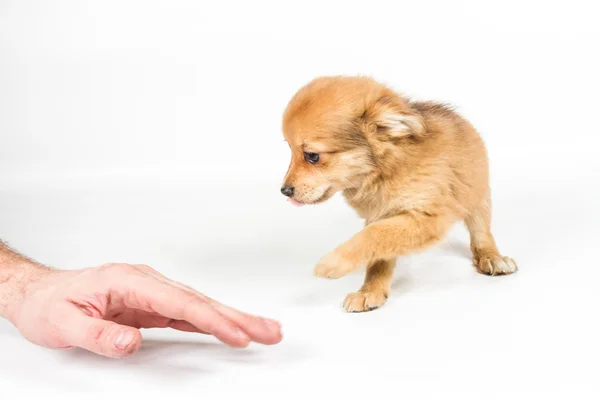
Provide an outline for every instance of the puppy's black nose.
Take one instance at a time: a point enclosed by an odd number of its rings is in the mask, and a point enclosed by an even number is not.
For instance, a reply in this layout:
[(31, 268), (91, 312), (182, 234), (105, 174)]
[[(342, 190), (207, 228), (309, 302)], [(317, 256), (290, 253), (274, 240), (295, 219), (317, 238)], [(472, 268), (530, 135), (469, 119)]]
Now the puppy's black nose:
[(294, 194), (294, 187), (288, 185), (284, 185), (281, 189), (281, 193), (286, 196), (288, 197), (292, 197)]

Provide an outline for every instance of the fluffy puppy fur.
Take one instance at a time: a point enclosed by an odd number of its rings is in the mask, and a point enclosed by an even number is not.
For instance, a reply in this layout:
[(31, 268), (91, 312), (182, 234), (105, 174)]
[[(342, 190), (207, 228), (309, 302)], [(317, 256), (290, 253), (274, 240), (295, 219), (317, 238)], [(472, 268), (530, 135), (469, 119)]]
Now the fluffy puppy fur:
[(469, 231), (474, 264), (481, 273), (489, 275), (503, 275), (518, 271), (514, 260), (500, 255), (490, 229), (491, 202), (488, 181), (488, 159), (482, 139), (470, 123), (446, 106), (431, 102), (412, 102), (378, 82), (366, 77), (319, 77), (300, 89), (291, 100), (283, 116), (283, 133), (292, 151), (291, 162), (281, 191), (296, 205), (321, 203), (340, 190), (348, 202), (365, 221), (365, 228), (317, 262), (314, 275), (327, 278), (339, 278), (366, 265), (366, 275), (362, 289), (345, 297), (344, 308), (350, 312), (368, 311), (383, 306), (389, 294), (392, 276), (397, 257), (429, 247), (442, 239), (455, 222), (464, 221)]

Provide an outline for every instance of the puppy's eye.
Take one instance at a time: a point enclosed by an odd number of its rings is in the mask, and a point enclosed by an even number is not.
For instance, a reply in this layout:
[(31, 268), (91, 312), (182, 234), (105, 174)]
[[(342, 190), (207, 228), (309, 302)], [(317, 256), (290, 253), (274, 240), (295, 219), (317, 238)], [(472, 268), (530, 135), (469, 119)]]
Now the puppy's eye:
[(304, 159), (311, 164), (315, 164), (319, 162), (320, 157), (318, 153), (304, 152)]

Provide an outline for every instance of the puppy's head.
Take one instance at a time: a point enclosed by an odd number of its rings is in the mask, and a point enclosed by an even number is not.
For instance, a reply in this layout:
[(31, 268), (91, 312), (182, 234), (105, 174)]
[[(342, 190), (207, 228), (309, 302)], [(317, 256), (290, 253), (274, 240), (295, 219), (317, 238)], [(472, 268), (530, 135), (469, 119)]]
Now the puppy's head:
[(397, 94), (371, 79), (362, 77), (322, 77), (314, 80), (297, 92), (288, 105), (283, 117), (283, 134), (292, 151), (291, 161), (281, 191), (295, 205), (322, 203), (338, 191), (359, 187), (366, 177), (380, 172), (387, 154), (392, 154), (402, 140), (412, 136), (422, 135), (424, 131), (423, 121), (419, 115), (413, 113), (407, 102)]

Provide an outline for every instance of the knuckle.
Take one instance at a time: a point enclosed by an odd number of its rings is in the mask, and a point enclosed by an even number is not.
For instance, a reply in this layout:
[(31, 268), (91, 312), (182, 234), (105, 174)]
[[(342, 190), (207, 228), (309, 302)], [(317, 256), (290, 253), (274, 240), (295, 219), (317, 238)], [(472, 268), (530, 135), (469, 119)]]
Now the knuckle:
[(137, 269), (144, 271), (150, 271), (154, 270), (149, 266), (144, 264), (138, 264), (137, 266), (136, 264)]
[[(188, 320), (192, 320), (199, 316), (204, 317), (200, 319), (205, 321), (209, 321), (215, 319), (211, 315), (213, 314), (211, 306), (201, 299), (193, 294), (184, 292), (181, 297), (182, 311), (182, 319)], [(209, 317), (208, 319), (205, 317)]]
[(137, 268), (134, 266), (130, 264), (116, 263), (110, 263), (112, 264), (107, 264), (104, 268), (105, 271), (111, 273), (116, 273), (123, 274), (121, 273), (130, 274), (134, 274), (139, 272)]
[(135, 266), (128, 264), (120, 264), (118, 268), (120, 271), (128, 273), (134, 273), (138, 271), (138, 270)]
[(105, 263), (97, 267), (97, 269), (102, 270), (109, 270), (115, 266), (117, 264), (113, 263)]
[(88, 336), (94, 343), (98, 343), (102, 341), (108, 334), (106, 326), (101, 324), (94, 324), (89, 328), (88, 332)]
[(137, 264), (133, 267), (135, 267), (137, 271), (145, 275), (151, 276), (153, 277), (162, 275), (160, 273), (150, 266), (145, 264)]
[(182, 306), (183, 304), (182, 308), (184, 316), (188, 316), (191, 313), (195, 312), (198, 308), (203, 306), (205, 304), (200, 299), (193, 295), (189, 293), (184, 292), (181, 296)]

